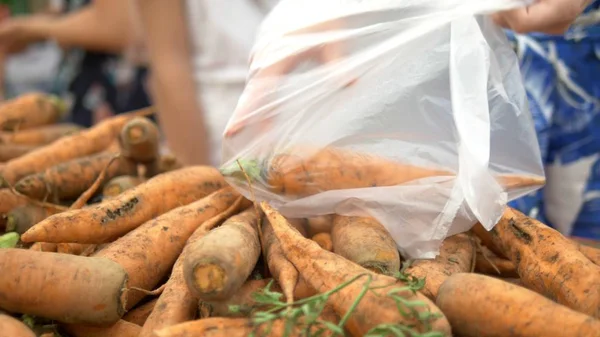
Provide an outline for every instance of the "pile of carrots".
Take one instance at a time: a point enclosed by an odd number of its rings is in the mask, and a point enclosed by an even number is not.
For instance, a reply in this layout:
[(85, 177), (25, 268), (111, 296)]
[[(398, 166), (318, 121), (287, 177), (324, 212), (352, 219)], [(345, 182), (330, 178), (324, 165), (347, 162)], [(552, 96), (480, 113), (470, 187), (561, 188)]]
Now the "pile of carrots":
[[(600, 243), (564, 236), (553, 229), (509, 207), (491, 232), (476, 224), (471, 231), (446, 237), (437, 258), (429, 260), (409, 260), (402, 256), (386, 229), (373, 218), (330, 215), (305, 219), (287, 219), (267, 202), (253, 202), (238, 193), (216, 167), (180, 165), (174, 157), (159, 153), (159, 133), (155, 124), (146, 118), (151, 108), (117, 116), (84, 130), (59, 122), (63, 107), (54, 97), (36, 93), (22, 96), (0, 105), (0, 151), (3, 155), (0, 166), (0, 335), (57, 337), (294, 336), (455, 336), (464, 337), (497, 336), (581, 337), (600, 336)], [(293, 178), (301, 169), (282, 171), (272, 163), (268, 170), (273, 188), (303, 196), (316, 192), (314, 184)], [(361, 186), (364, 175), (340, 175), (339, 170), (318, 183), (325, 187)], [(343, 157), (333, 150), (325, 151), (301, 170), (320, 169)], [(355, 158), (348, 162), (355, 171), (383, 173), (387, 169)], [(390, 184), (428, 174), (411, 167), (404, 180), (397, 171), (387, 172)], [(5, 153), (6, 148), (31, 145), (29, 151)], [(523, 184), (524, 180), (509, 178), (506, 185)], [(379, 183), (385, 184), (385, 175), (377, 175)]]

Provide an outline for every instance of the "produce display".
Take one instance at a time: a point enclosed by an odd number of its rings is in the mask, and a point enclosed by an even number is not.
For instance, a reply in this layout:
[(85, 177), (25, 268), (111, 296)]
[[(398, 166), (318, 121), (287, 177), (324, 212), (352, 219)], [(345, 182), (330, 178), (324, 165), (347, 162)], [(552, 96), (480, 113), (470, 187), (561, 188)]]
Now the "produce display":
[[(476, 224), (472, 230), (446, 237), (436, 259), (410, 260), (400, 254), (391, 235), (375, 218), (328, 215), (312, 218), (286, 218), (267, 202), (257, 202), (241, 195), (222, 175), (236, 171), (236, 179), (256, 180), (255, 163), (241, 162), (223, 172), (208, 166), (182, 166), (174, 156), (159, 154), (159, 128), (146, 117), (152, 108), (114, 116), (88, 129), (57, 123), (64, 108), (58, 99), (36, 92), (0, 104), (0, 278), (0, 336), (17, 337), (41, 336), (46, 337), (322, 336), (491, 337), (589, 337), (600, 336), (600, 242), (566, 237), (544, 224), (508, 207), (491, 232)], [(387, 187), (423, 176), (447, 172), (426, 172), (409, 167), (399, 169), (387, 162), (354, 157), (349, 153), (329, 149), (285, 172), (273, 162), (267, 176), (271, 187), (279, 192), (303, 196), (349, 184), (358, 189), (376, 182)], [(362, 174), (345, 176), (344, 170), (320, 172), (320, 159)], [(506, 186), (519, 186), (531, 183), (509, 176), (500, 178)], [(30, 147), (27, 151), (8, 151), (19, 146)], [(297, 177), (315, 177), (310, 184)]]

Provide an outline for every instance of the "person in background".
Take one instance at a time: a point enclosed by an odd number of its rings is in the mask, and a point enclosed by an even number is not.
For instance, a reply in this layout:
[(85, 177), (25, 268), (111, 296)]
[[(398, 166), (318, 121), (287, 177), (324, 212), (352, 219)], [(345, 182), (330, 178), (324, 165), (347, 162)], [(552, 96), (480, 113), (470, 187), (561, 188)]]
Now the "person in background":
[(216, 166), (220, 165), (221, 140), (225, 127), (236, 106), (245, 84), (250, 53), (259, 25), (277, 1), (273, 0), (190, 0), (182, 1), (144, 0), (137, 2), (140, 18), (145, 36), (151, 70), (151, 91), (153, 100), (158, 109), (158, 117), (170, 148), (184, 164), (211, 164)]
[(546, 186), (535, 194), (515, 201), (511, 205), (555, 228), (564, 234), (596, 239), (600, 238), (600, 0), (541, 0), (527, 8), (500, 13), (494, 16), (495, 21), (509, 30), (509, 37), (515, 43), (544, 162), (547, 181)]

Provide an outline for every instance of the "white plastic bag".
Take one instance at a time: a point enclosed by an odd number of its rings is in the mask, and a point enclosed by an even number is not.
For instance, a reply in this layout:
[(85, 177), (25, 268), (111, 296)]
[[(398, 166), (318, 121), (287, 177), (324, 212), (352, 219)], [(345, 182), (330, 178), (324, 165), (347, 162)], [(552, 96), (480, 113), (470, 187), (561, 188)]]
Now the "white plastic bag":
[(500, 217), (507, 202), (541, 187), (544, 176), (538, 145), (515, 55), (502, 31), (490, 21), (486, 14), (525, 5), (523, 0), (329, 0), (313, 1), (283, 0), (264, 22), (253, 51), (247, 85), (227, 129), (238, 132), (224, 138), (222, 173), (248, 198), (252, 198), (246, 179), (239, 168), (240, 163), (251, 180), (255, 199), (269, 201), (288, 217), (307, 217), (333, 213), (375, 217), (388, 229), (402, 253), (414, 258), (434, 258), (444, 237), (469, 230), (477, 220), (490, 230)]

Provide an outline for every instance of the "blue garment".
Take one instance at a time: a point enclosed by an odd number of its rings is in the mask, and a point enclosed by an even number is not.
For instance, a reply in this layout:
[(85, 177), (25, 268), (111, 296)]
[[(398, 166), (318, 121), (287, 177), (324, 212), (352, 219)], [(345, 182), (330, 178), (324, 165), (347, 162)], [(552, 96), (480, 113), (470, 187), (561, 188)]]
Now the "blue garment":
[(577, 22), (586, 24), (576, 24), (563, 36), (553, 36), (541, 34), (516, 35), (509, 32), (509, 37), (515, 44), (530, 105), (530, 110), (534, 120), (543, 159), (546, 166), (547, 184), (544, 189), (512, 202), (512, 206), (556, 228), (564, 234), (600, 239), (600, 23), (590, 19), (600, 14), (600, 0), (594, 0)]

